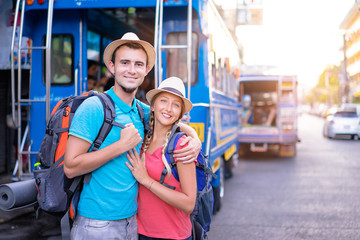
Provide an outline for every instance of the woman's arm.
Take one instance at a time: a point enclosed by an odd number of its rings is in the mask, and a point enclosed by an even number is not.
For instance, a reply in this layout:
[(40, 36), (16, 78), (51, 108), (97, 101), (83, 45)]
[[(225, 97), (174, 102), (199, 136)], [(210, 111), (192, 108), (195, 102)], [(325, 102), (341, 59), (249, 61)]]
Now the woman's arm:
[(197, 188), (196, 181), (196, 176), (195, 163), (189, 164), (185, 164), (179, 160), (177, 163), (177, 168), (181, 186), (181, 192), (173, 190), (168, 188), (151, 178), (148, 174), (144, 163), (140, 159), (139, 155), (135, 149), (133, 149), (133, 154), (130, 150), (127, 156), (131, 164), (126, 162), (127, 166), (132, 172), (134, 176), (138, 182), (146, 187), (161, 199), (165, 202), (178, 209), (188, 214), (190, 214), (193, 210), (195, 205)]

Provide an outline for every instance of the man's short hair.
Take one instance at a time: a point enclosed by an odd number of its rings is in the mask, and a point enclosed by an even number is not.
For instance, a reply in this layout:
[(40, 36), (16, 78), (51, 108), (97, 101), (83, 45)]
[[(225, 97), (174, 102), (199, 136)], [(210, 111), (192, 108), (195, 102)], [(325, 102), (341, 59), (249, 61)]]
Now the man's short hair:
[(146, 67), (148, 63), (148, 57), (147, 53), (145, 49), (141, 44), (133, 42), (128, 42), (126, 43), (125, 43), (117, 47), (113, 52), (111, 60), (113, 63), (114, 65), (115, 63), (115, 59), (116, 53), (120, 48), (125, 46), (132, 49), (137, 49), (135, 50), (139, 49), (143, 51), (146, 55)]

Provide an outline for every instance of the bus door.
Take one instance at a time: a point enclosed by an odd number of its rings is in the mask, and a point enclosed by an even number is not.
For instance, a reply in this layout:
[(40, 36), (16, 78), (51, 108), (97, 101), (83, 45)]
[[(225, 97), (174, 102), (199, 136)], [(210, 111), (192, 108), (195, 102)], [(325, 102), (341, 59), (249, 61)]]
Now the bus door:
[[(82, 56), (81, 52), (85, 47), (83, 43), (79, 39), (85, 39), (84, 28), (84, 19), (81, 19), (80, 11), (73, 10), (66, 14), (64, 9), (60, 11), (55, 11), (53, 21), (51, 45), (51, 59), (50, 63), (46, 61), (46, 56), (45, 51), (34, 51), (33, 56), (32, 72), (31, 77), (32, 83), (30, 89), (30, 99), (46, 100), (48, 96), (50, 99), (50, 111), (56, 104), (60, 100), (70, 95), (74, 96), (82, 94), (87, 89), (83, 76), (86, 76), (84, 70), (84, 63), (81, 63), (85, 60)], [(45, 102), (33, 102), (30, 112), (31, 116), (39, 116), (38, 120), (30, 122), (30, 139), (33, 143), (32, 149), (36, 151), (38, 150), (45, 132), (46, 114), (47, 111)], [(33, 45), (44, 45), (46, 37), (45, 26), (40, 26), (33, 37)], [(50, 95), (46, 95), (46, 69), (50, 69)], [(36, 154), (31, 159), (31, 167), (35, 162)], [(83, 28), (81, 28), (80, 24), (83, 24)]]
[[(29, 49), (31, 52), (31, 60), (29, 84), (28, 93), (29, 99), (21, 99), (23, 88), (18, 90), (18, 96), (13, 106), (17, 106), (17, 110), (13, 110), (13, 115), (17, 114), (16, 120), (18, 128), (18, 140), (17, 149), (18, 151), (17, 162), (14, 170), (13, 177), (17, 176), (20, 181), (23, 176), (23, 172), (27, 172), (31, 174), (42, 139), (45, 133), (45, 129), (51, 110), (60, 99), (72, 95), (78, 95), (83, 93), (86, 89), (86, 82), (83, 81), (84, 71), (82, 67), (83, 55), (80, 53), (85, 50), (86, 36), (86, 19), (83, 17), (82, 10), (53, 10), (49, 3), (49, 9), (41, 9), (29, 10), (25, 8), (24, 14), (21, 18), (20, 37), (25, 36), (31, 39), (32, 45)], [(25, 117), (27, 120), (26, 126), (20, 126), (23, 121)], [(12, 70), (12, 81), (15, 77), (14, 70)], [(20, 78), (16, 80), (20, 86)], [(50, 40), (46, 37), (51, 35)], [(26, 161), (21, 160), (25, 157)]]

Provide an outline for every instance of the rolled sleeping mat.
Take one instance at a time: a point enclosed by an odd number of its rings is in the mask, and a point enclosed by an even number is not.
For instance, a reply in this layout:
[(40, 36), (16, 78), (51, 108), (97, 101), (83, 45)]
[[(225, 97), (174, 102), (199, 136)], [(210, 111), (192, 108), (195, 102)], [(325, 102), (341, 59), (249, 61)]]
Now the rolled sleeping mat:
[(13, 210), (21, 208), (30, 206), (37, 201), (37, 189), (35, 183), (35, 179), (30, 179), (32, 180), (28, 180), (22, 181), (9, 183), (0, 185), (0, 209), (5, 210)]

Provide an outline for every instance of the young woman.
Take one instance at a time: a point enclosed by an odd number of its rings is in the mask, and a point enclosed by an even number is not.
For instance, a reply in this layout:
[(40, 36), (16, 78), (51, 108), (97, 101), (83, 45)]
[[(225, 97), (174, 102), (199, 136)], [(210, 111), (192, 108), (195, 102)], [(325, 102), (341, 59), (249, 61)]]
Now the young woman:
[[(196, 199), (196, 179), (195, 162), (191, 163), (185, 163), (175, 160), (180, 181), (177, 181), (171, 173), (171, 169), (164, 155), (173, 125), (177, 123), (183, 116), (183, 115), (191, 110), (192, 104), (189, 100), (185, 98), (185, 88), (181, 79), (174, 77), (170, 77), (162, 82), (158, 88), (150, 91), (146, 94), (147, 99), (150, 103), (150, 117), (149, 124), (151, 129), (150, 133), (146, 136), (142, 149), (141, 158), (134, 148), (128, 155), (129, 162), (127, 165), (139, 183), (138, 210), (138, 225), (139, 239), (191, 239), (191, 228), (190, 213), (193, 211)], [(159, 183), (161, 174), (165, 166), (167, 170), (167, 174), (164, 183), (175, 187), (175, 191)], [(183, 148), (179, 145), (184, 137), (181, 137), (175, 149)]]

